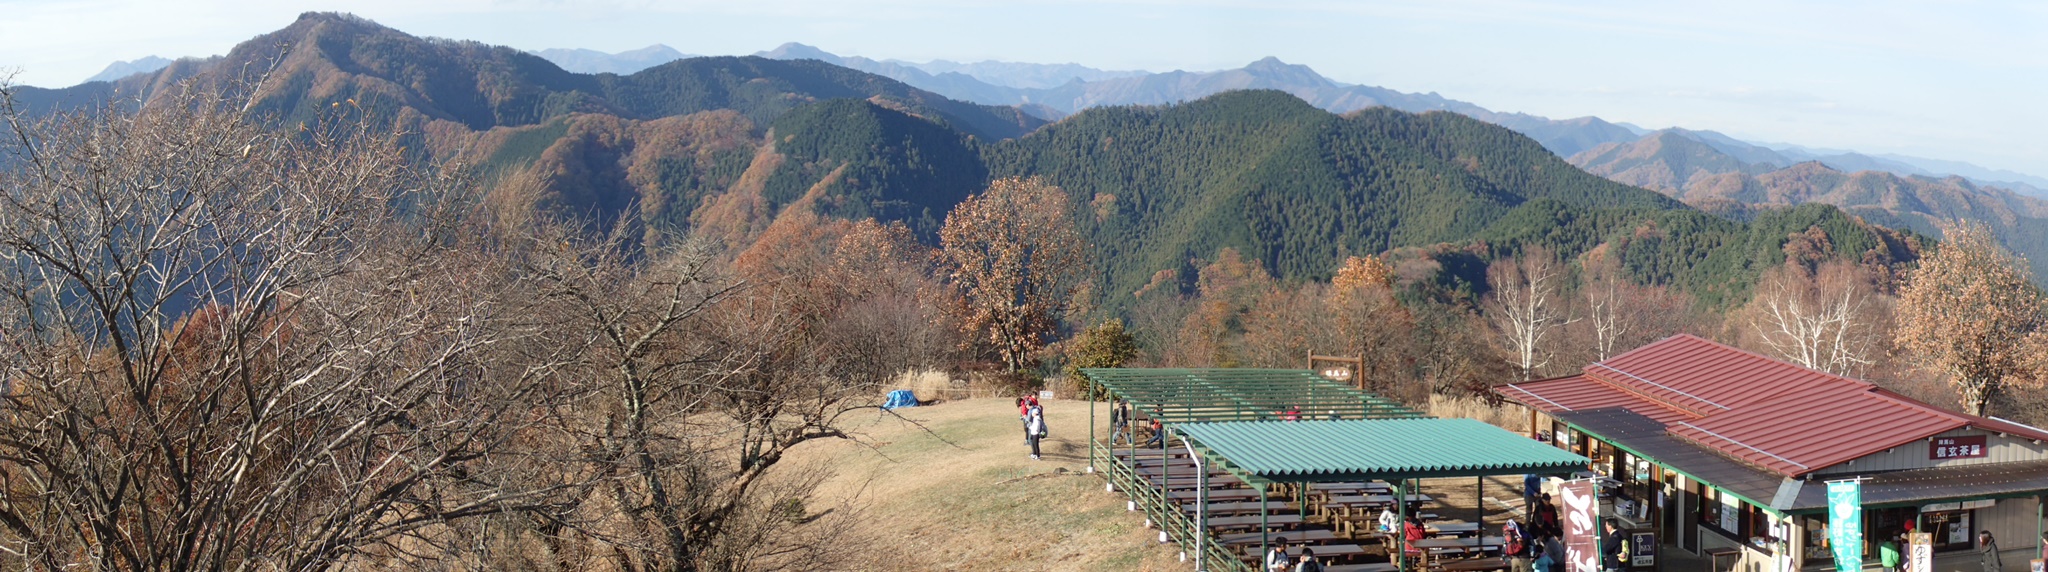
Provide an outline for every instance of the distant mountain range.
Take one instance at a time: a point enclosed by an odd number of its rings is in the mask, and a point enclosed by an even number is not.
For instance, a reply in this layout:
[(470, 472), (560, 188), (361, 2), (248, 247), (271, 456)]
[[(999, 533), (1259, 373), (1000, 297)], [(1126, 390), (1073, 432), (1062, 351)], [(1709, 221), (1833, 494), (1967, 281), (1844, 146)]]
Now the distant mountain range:
[(86, 82), (109, 82), (137, 74), (153, 72), (163, 69), (171, 64), (172, 60), (154, 56), (146, 57), (131, 61), (118, 61), (111, 64), (102, 71), (87, 79)]
[[(1189, 101), (1237, 88), (1283, 90), (1330, 112), (1345, 113), (1377, 105), (1413, 112), (1452, 111), (1513, 129), (1534, 139), (1562, 157), (1571, 157), (1608, 143), (1632, 143), (1650, 132), (1639, 127), (1590, 117), (1556, 120), (1527, 114), (1498, 112), (1433, 93), (1418, 94), (1332, 81), (1307, 67), (1267, 58), (1232, 71), (1155, 73), (1135, 70), (1101, 70), (1073, 63), (1045, 64), (992, 61), (961, 63), (944, 60), (916, 62), (837, 55), (802, 43), (788, 43), (754, 55), (779, 60), (810, 59), (887, 77), (951, 99), (998, 106), (1012, 106), (1050, 122), (1091, 106), (1152, 105)], [(1803, 161), (1818, 161), (1842, 172), (1882, 171), (1902, 176), (1963, 176), (1978, 185), (1998, 186), (2025, 195), (2048, 197), (2048, 178), (2010, 171), (1989, 169), (1963, 162), (1894, 155), (1868, 155), (1847, 151), (1814, 149), (1788, 144), (1763, 145), (1734, 139), (1711, 131), (1687, 131), (1703, 141), (1711, 140), (1724, 153), (1748, 164), (1784, 167)], [(690, 56), (658, 43), (645, 48), (610, 54), (586, 49), (550, 49), (533, 53), (567, 71), (586, 74), (608, 73), (626, 75)], [(171, 62), (154, 56), (131, 62), (118, 62), (89, 81), (109, 81), (165, 67)]]
[(680, 59), (691, 57), (665, 45), (657, 44), (643, 48), (615, 53), (607, 53), (586, 49), (545, 49), (533, 53), (568, 71), (585, 74), (608, 73), (626, 75), (648, 68)]
[[(878, 75), (818, 61), (738, 57), (687, 57), (624, 75), (571, 73), (534, 54), (482, 43), (420, 39), (351, 15), (313, 13), (211, 60), (180, 60), (162, 70), (57, 90), (15, 88), (16, 99), (32, 110), (149, 99), (183, 80), (207, 88), (250, 80), (240, 70), (276, 61), (248, 109), (280, 126), (314, 125), (343, 113), (364, 113), (374, 126), (388, 126), (429, 157), (475, 165), (494, 186), (487, 199), (507, 212), (540, 211), (584, 216), (601, 227), (610, 221), (637, 220), (651, 242), (689, 233), (744, 245), (793, 213), (902, 222), (928, 242), (951, 207), (998, 176), (1040, 176), (1070, 194), (1086, 241), (1097, 249), (1094, 275), (1107, 308), (1124, 307), (1163, 270), (1193, 277), (1192, 262), (1231, 247), (1287, 278), (1326, 277), (1344, 256), (1403, 249), (1425, 286), (1455, 297), (1482, 291), (1486, 260), (1538, 244), (1568, 256), (1604, 246), (1616, 251), (1640, 280), (1683, 287), (1711, 305), (1740, 301), (1761, 269), (1776, 264), (1788, 234), (1819, 226), (1833, 239), (1839, 257), (1885, 263), (1913, 257), (1910, 237), (1861, 222), (1826, 204), (1771, 210), (1737, 221), (1710, 215), (1659, 193), (1607, 180), (1575, 168), (1528, 136), (1455, 113), (1414, 114), (1382, 106), (1335, 115), (1283, 90), (1233, 90), (1168, 106), (1097, 105), (1050, 125), (1013, 107), (964, 102)], [(1248, 82), (1248, 76), (1293, 74), (1303, 82), (1305, 68), (1268, 61), (1243, 73), (1180, 79), (1197, 85), (1180, 94)], [(1430, 104), (1446, 99), (1324, 85), (1322, 104), (1368, 97)], [(1157, 75), (1067, 84), (1163, 82)], [(1630, 134), (1625, 126), (1583, 121)], [(980, 82), (960, 71), (939, 74)]]
[[(1268, 57), (1239, 69), (1208, 72), (1104, 72), (1076, 65), (999, 64), (1032, 71), (1033, 82), (989, 72), (953, 73), (939, 61), (928, 64), (838, 56), (812, 46), (792, 42), (756, 55), (776, 59), (813, 59), (881, 75), (952, 98), (992, 105), (1013, 105), (1052, 121), (1089, 107), (1123, 105), (1159, 105), (1193, 100), (1225, 91), (1244, 89), (1273, 89), (1290, 93), (1316, 106), (1339, 114), (1382, 105), (1409, 112), (1450, 111), (1506, 127), (1531, 137), (1562, 157), (1571, 157), (1604, 144), (1633, 142), (1649, 133), (1645, 129), (1592, 116), (1559, 120), (1527, 114), (1498, 112), (1433, 93), (1407, 93), (1379, 87), (1335, 82), (1306, 67)], [(1710, 131), (1697, 131), (1698, 138), (1714, 140), (1727, 153), (1748, 163), (1783, 165), (1817, 160), (1844, 171), (1878, 170), (1900, 175), (1960, 175), (1980, 184), (2001, 186), (2026, 194), (2048, 197), (2048, 178), (1980, 167), (1967, 163), (1891, 155), (1873, 156), (1846, 151), (1811, 150), (1792, 145), (1772, 147), (1745, 142)], [(995, 69), (999, 62), (983, 62), (981, 69)]]
[[(2028, 186), (2009, 183), (1992, 186), (1957, 175), (1933, 175), (1900, 160), (1847, 153), (1775, 150), (1749, 144), (1712, 132), (1666, 128), (1627, 143), (1608, 143), (1569, 158), (1571, 164), (1614, 181), (1659, 191), (1704, 209), (1725, 212), (1732, 205), (1747, 209), (1818, 203), (1830, 204), (1886, 227), (1911, 229), (1939, 237), (1941, 222), (1959, 219), (1990, 225), (2008, 247), (2032, 260), (2048, 260), (2048, 201), (2013, 191)], [(2048, 284), (2048, 266), (2035, 266), (2036, 280)]]

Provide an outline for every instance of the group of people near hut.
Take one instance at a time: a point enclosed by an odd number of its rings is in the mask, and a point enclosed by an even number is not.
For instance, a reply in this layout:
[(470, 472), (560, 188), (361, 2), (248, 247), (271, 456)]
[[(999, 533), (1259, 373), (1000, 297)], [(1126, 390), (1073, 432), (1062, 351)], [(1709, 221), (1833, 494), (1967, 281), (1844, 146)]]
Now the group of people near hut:
[(1030, 458), (1034, 460), (1041, 460), (1040, 441), (1048, 435), (1047, 425), (1045, 421), (1042, 407), (1036, 396), (1028, 395), (1016, 399), (1025, 433), (1025, 442), (1030, 448)]
[[(1041, 460), (1040, 442), (1049, 434), (1042, 405), (1036, 395), (1026, 395), (1015, 399), (1025, 434), (1025, 442), (1030, 448), (1030, 459)], [(1137, 444), (1133, 423), (1134, 418), (1129, 402), (1119, 399), (1111, 409), (1112, 434), (1110, 440), (1112, 447), (1120, 442)], [(1151, 419), (1150, 424), (1150, 438), (1142, 447), (1159, 447), (1163, 445), (1163, 424), (1157, 419)]]

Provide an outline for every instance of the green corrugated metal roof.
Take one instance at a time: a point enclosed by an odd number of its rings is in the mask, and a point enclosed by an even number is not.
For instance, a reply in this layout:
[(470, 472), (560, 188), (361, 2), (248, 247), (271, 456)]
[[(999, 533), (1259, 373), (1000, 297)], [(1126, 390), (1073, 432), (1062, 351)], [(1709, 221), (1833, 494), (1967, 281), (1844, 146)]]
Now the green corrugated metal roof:
[(1370, 419), (1417, 418), (1425, 416), (1396, 402), (1323, 377), (1310, 370), (1216, 368), (1176, 369), (1154, 368), (1083, 368), (1082, 373), (1147, 415), (1170, 424), (1216, 421), (1279, 420), (1285, 411), (1298, 407), (1307, 419)]
[(1221, 457), (1240, 470), (1262, 480), (1292, 482), (1447, 477), (1534, 473), (1561, 473), (1585, 469), (1588, 459), (1476, 420), (1425, 418), (1343, 421), (1189, 423), (1176, 427), (1213, 456)]

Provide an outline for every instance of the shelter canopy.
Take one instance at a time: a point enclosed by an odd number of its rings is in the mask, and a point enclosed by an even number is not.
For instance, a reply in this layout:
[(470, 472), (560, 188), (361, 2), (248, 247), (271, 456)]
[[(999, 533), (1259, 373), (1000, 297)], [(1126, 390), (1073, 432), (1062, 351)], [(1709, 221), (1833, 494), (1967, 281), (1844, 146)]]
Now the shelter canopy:
[(1585, 470), (1588, 459), (1473, 419), (1412, 418), (1404, 419), (1286, 422), (1219, 422), (1183, 424), (1177, 428), (1209, 456), (1227, 459), (1233, 471), (1257, 480), (1273, 482), (1337, 482), (1536, 473), (1555, 474)]
[(1281, 420), (1298, 407), (1302, 419), (1401, 419), (1422, 418), (1426, 415), (1381, 397), (1323, 377), (1310, 370), (1241, 369), (1227, 368), (1175, 369), (1149, 368), (1083, 368), (1084, 375), (1130, 403), (1147, 416), (1171, 424), (1230, 421)]

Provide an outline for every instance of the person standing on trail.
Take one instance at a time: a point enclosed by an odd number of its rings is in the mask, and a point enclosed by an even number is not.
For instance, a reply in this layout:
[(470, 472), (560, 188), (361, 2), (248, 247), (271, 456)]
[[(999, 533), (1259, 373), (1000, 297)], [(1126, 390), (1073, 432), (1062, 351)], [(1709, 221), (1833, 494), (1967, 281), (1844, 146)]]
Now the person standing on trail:
[(1040, 460), (1040, 442), (1047, 434), (1046, 426), (1041, 407), (1034, 404), (1028, 408), (1026, 416), (1026, 424), (1027, 442), (1030, 446), (1031, 452), (1030, 458), (1034, 460)]
[(1027, 401), (1028, 397), (1019, 397), (1014, 401), (1019, 411), (1020, 421), (1026, 432), (1026, 443), (1029, 443), (1029, 438), (1030, 432), (1028, 428), (1029, 422), (1029, 405)]
[(1119, 399), (1111, 411), (1112, 433), (1110, 444), (1114, 446), (1121, 439), (1125, 442), (1135, 443), (1135, 439), (1130, 433), (1130, 411), (1127, 401)]

